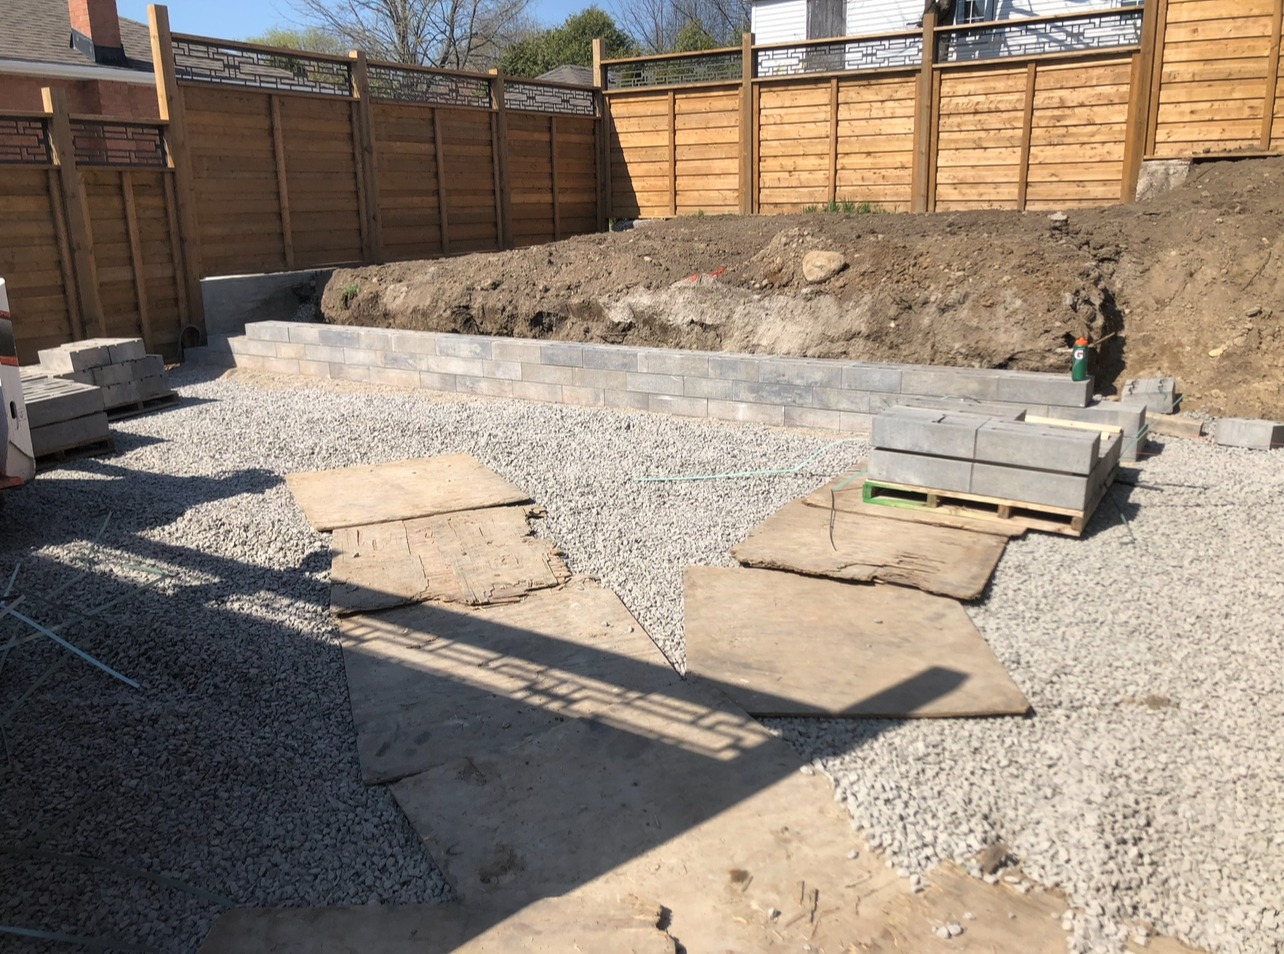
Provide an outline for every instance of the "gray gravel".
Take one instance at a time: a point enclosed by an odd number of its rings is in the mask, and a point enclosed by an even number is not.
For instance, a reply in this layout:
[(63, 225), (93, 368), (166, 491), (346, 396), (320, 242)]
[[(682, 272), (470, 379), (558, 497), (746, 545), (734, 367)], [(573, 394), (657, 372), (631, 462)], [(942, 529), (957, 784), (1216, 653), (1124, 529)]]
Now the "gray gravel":
[[(795, 464), (829, 444), (827, 435), (257, 377), (217, 380), (200, 371), (177, 374), (183, 406), (116, 425), (120, 455), (65, 465), (7, 501), (0, 574), (26, 555), (18, 590), (49, 589), (90, 560), (94, 573), (67, 597), (80, 607), (132, 592), (106, 623), (81, 623), (69, 633), (144, 685), (136, 693), (77, 663), (36, 696), (4, 735), (11, 768), (0, 780), (0, 842), (14, 844), (44, 833), (41, 848), (166, 874), (245, 904), (327, 905), (440, 900), (448, 891), (385, 790), (361, 787), (340, 656), (327, 614), (327, 539), (309, 530), (279, 477), (293, 471), (468, 450), (549, 507), (544, 532), (567, 548), (573, 566), (610, 584), (681, 668), (681, 569), (691, 563), (730, 565), (726, 551), (772, 510), (846, 468), (865, 451), (859, 442), (832, 447), (793, 477), (637, 485), (634, 474), (698, 474)], [(1064, 886), (1072, 897), (1071, 949), (1119, 950), (1122, 920), (1143, 922), (1219, 953), (1284, 951), (1284, 777), (1277, 737), (1284, 706), (1279, 606), (1284, 605), (1284, 457), (1173, 442), (1141, 471), (1142, 487), (1116, 492), (1130, 525), (1107, 503), (1083, 542), (1038, 535), (1013, 543), (975, 620), (1038, 710), (1034, 719), (895, 723), (777, 720), (773, 726), (835, 780), (837, 796), (892, 865), (918, 875), (946, 857), (966, 861), (993, 838), (1004, 838), (1031, 879)], [(42, 858), (6, 864), (0, 923), (119, 937), (170, 951), (194, 951), (219, 905), (124, 874)], [(36, 643), (16, 650), (0, 677), (0, 708), (22, 691), (55, 653)], [(143, 564), (165, 567), (174, 577), (142, 593)], [(85, 545), (106, 512), (114, 514), (99, 546)]]

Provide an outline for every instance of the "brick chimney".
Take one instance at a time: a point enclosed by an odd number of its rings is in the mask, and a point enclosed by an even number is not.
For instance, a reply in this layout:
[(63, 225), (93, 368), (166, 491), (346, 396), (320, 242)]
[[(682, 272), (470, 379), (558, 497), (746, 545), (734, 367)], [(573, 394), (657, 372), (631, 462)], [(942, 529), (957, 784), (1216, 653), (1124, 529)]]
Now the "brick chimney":
[(116, 66), (127, 66), (127, 59), (123, 49), (116, 0), (68, 0), (71, 30), (71, 46), (98, 64)]

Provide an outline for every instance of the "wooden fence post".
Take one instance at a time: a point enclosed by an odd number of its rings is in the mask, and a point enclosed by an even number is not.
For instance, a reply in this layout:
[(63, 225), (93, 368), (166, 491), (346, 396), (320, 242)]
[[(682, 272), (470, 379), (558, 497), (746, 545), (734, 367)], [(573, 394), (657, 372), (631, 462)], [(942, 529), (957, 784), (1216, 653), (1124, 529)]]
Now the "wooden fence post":
[(507, 109), (505, 103), (505, 91), (504, 76), (497, 70), (490, 70), (490, 79), (492, 106), (492, 143), (494, 162), (495, 196), (499, 247), (506, 250), (512, 247), (511, 188), (508, 165)]
[(924, 13), (922, 24), (922, 51), (920, 72), (917, 85), (914, 130), (914, 152), (912, 160), (912, 212), (931, 212), (932, 178), (933, 163), (931, 154), (935, 147), (935, 118), (937, 114), (935, 71), (937, 14), (934, 9)]
[(1276, 0), (1273, 16), (1271, 42), (1268, 52), (1267, 72), (1264, 103), (1263, 123), (1260, 141), (1260, 149), (1267, 150), (1271, 148), (1274, 130), (1274, 123), (1280, 68), (1280, 60), (1282, 37), (1284, 30), (1284, 0)]
[(1152, 67), (1149, 75), (1142, 78), (1149, 90), (1145, 93), (1148, 104), (1147, 109), (1146, 131), (1143, 150), (1143, 155), (1153, 155), (1156, 150), (1157, 133), (1167, 21), (1168, 0), (1149, 0), (1143, 13), (1145, 19), (1153, 24), (1153, 39), (1150, 44), (1152, 51)]
[(561, 228), (557, 138), (558, 134), (557, 119), (556, 115), (550, 115), (548, 119), (549, 127), (550, 161), (553, 237), (555, 242), (561, 239)]
[(1158, 20), (1158, 0), (1146, 0), (1143, 12), (1140, 52), (1134, 56), (1130, 82), (1121, 200), (1127, 202), (1135, 200), (1140, 176), (1140, 171), (1146, 149), (1150, 117), (1157, 104), (1152, 101), (1152, 75), (1155, 69)]
[(268, 94), (270, 121), (274, 153), (274, 166), (276, 178), (279, 215), (282, 234), (284, 256), (286, 268), (292, 270), (295, 266), (292, 217), (291, 213), (283, 126), (280, 110), (280, 97), (275, 94)]
[(1017, 209), (1025, 212), (1027, 202), (1033, 131), (1033, 121), (1037, 83), (1038, 63), (1032, 62), (1027, 65), (1026, 85), (1023, 114), (1022, 138), (1020, 148), (1020, 163), (1018, 185)]
[(43, 88), (42, 93), (45, 112), (52, 114), (49, 120), (49, 139), (53, 159), (58, 167), (58, 176), (63, 208), (67, 219), (68, 235), (76, 279), (76, 289), (83, 323), (82, 332), (92, 323), (96, 326), (100, 336), (107, 337), (105, 315), (100, 296), (89, 209), (76, 160), (65, 94), (61, 89)]
[(445, 165), (441, 124), (441, 107), (433, 107), (432, 112), (432, 120), (438, 206), (438, 214), (441, 255), (450, 256), (450, 229), (448, 211), (448, 197), (445, 176)]
[(829, 122), (829, 154), (828, 159), (829, 199), (830, 207), (835, 208), (838, 201), (838, 182), (839, 96), (839, 82), (837, 77), (832, 77), (830, 83)]
[(175, 180), (174, 191), (179, 232), (177, 239), (185, 272), (189, 319), (203, 337), (205, 333), (205, 320), (200, 281), (203, 276), (203, 268), (200, 238), (194, 206), (194, 181), (186, 133), (185, 110), (178, 84), (167, 7), (151, 4), (148, 10), (160, 119), (167, 124), (166, 139), (168, 158)]
[(669, 178), (668, 189), (669, 193), (670, 215), (675, 218), (678, 214), (677, 193), (676, 116), (676, 93), (672, 89), (667, 93), (668, 143), (668, 164)]
[(136, 298), (138, 304), (141, 336), (147, 351), (151, 351), (154, 338), (151, 327), (150, 310), (138, 220), (132, 173), (128, 169), (121, 172), (121, 189), (125, 215), (127, 236), (130, 249), (130, 258), (133, 274)]
[(740, 159), (739, 171), (740, 211), (741, 215), (752, 215), (756, 204), (757, 190), (756, 186), (754, 133), (756, 124), (753, 108), (753, 82), (756, 72), (756, 54), (754, 50), (754, 34), (748, 32), (742, 35), (742, 72), (740, 94), (740, 122), (739, 137)]
[(363, 253), (369, 265), (383, 262), (382, 220), (379, 202), (379, 183), (376, 146), (373, 121), (373, 105), (370, 98), (368, 62), (365, 52), (353, 51), (348, 54), (352, 61), (350, 68), (352, 94), (354, 98), (354, 148), (357, 154), (359, 179), (358, 188), (364, 195), (364, 227), (365, 245)]
[(595, 162), (597, 178), (597, 206), (598, 228), (602, 230), (608, 229), (613, 210), (611, 183), (611, 122), (608, 98), (605, 94), (608, 84), (607, 70), (603, 63), (605, 56), (605, 46), (603, 38), (595, 38), (592, 43), (594, 85), (596, 89), (597, 118), (595, 124)]

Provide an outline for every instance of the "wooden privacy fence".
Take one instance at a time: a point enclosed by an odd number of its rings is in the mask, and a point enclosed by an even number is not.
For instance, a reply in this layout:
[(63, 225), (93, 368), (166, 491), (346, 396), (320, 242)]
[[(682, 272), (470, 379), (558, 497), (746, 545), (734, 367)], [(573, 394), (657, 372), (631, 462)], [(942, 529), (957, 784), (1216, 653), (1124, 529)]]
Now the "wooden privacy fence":
[(865, 37), (757, 46), (749, 36), (740, 48), (661, 57), (600, 60), (595, 67), (607, 101), (610, 208), (617, 218), (689, 214), (796, 212), (812, 206), (863, 202), (890, 210), (943, 211), (984, 208), (1043, 209), (1105, 204), (1133, 199), (1143, 159), (1273, 150), (1284, 136), (1284, 97), (1278, 96), (1282, 0), (1150, 0), (1140, 5), (1055, 16), (939, 28), (930, 13), (919, 30)]
[(87, 336), (142, 337), (152, 350), (176, 351), (181, 330), (191, 319), (179, 235), (174, 174), (166, 159), (162, 125), (68, 115), (63, 91), (46, 91), (44, 114), (0, 114), (0, 273), (7, 281), (21, 361), (32, 362), (38, 349)]

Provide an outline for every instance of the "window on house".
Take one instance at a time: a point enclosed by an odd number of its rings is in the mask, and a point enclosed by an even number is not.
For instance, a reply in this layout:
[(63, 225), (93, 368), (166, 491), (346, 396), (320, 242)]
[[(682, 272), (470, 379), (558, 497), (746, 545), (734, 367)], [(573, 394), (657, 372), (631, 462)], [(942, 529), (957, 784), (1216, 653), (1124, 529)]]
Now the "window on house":
[(807, 20), (807, 39), (822, 39), (846, 36), (846, 0), (806, 0)]
[(958, 14), (955, 20), (957, 24), (976, 23), (993, 21), (996, 17), (996, 0), (958, 0)]

